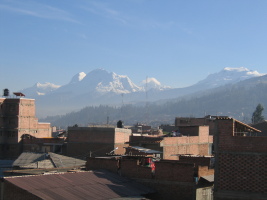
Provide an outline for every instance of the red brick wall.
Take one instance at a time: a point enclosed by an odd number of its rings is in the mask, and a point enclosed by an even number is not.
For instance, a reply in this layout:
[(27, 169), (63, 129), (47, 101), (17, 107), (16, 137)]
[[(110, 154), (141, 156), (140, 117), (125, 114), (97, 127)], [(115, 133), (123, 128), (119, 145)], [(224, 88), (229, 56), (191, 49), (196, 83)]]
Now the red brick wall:
[(136, 181), (141, 183), (142, 184), (152, 188), (156, 190), (156, 193), (150, 196), (148, 196), (149, 199), (158, 200), (189, 200), (196, 199), (196, 196), (195, 183), (187, 182), (188, 183), (183, 183), (171, 181), (166, 181), (152, 180), (146, 181), (148, 180), (136, 180)]
[(183, 135), (188, 136), (198, 136), (199, 134), (199, 126), (180, 126), (179, 128), (179, 132)]
[[(195, 163), (184, 163), (177, 161), (172, 161), (166, 160), (155, 162), (155, 174), (152, 178), (152, 172), (150, 167), (146, 167), (141, 165), (137, 159), (126, 159), (122, 158), (121, 163), (121, 175), (131, 178), (148, 179), (153, 179), (169, 181), (188, 182), (194, 182), (194, 175)], [(107, 169), (112, 171), (116, 171), (117, 163), (116, 159), (94, 158), (89, 158), (88, 156), (86, 166), (88, 170), (95, 169)]]
[(19, 115), (22, 116), (33, 116), (34, 118), (35, 114), (35, 100), (33, 99), (20, 99), (19, 111)]
[(243, 154), (228, 154), (218, 154), (219, 157), (220, 167), (217, 173), (217, 178), (219, 181), (216, 187), (221, 190), (230, 190), (239, 191), (256, 192), (267, 193), (267, 187), (266, 183), (267, 173), (267, 155), (261, 155), (253, 154), (249, 155)]
[[(215, 141), (216, 164), (215, 173), (215, 195), (217, 199), (222, 199), (219, 194), (223, 191), (235, 191), (236, 198), (232, 199), (238, 199), (238, 195), (242, 195), (243, 192), (262, 194), (267, 193), (267, 187), (266, 183), (267, 175), (267, 144), (267, 137), (241, 136), (234, 136), (235, 123), (233, 119), (226, 119), (224, 120), (218, 120), (217, 124), (218, 126), (218, 132)], [(242, 196), (243, 199), (247, 199), (250, 197), (246, 197)]]
[(150, 167), (146, 167), (138, 165), (136, 164), (138, 163), (137, 160), (124, 159), (121, 163), (121, 175), (127, 177), (132, 178), (147, 179), (151, 179), (152, 177), (152, 172)]
[(86, 170), (92, 170), (105, 169), (115, 173), (117, 173), (118, 165), (118, 160), (116, 159), (110, 159), (96, 158), (92, 158), (88, 157), (87, 159), (86, 166)]
[(135, 145), (140, 143), (141, 142), (152, 142), (161, 141), (162, 139), (157, 136), (152, 136), (153, 135), (149, 136), (130, 136), (130, 141), (129, 141), (131, 146), (135, 146)]
[(208, 166), (198, 166), (198, 178), (203, 177), (201, 176), (205, 176), (214, 175), (214, 169), (210, 169)]
[(209, 143), (209, 136), (207, 135), (201, 135), (200, 137), (198, 136), (194, 136), (186, 137), (188, 136), (178, 137), (165, 137), (163, 141), (161, 142), (161, 146), (163, 146), (163, 151), (164, 159), (168, 159), (172, 160), (174, 159), (178, 159), (177, 156), (173, 156), (173, 155), (178, 154), (183, 154), (204, 155), (209, 155), (209, 146), (212, 142), (211, 140)]
[(210, 165), (211, 157), (201, 157), (185, 156), (179, 156), (179, 161), (184, 162), (191, 163), (195, 163), (196, 167), (200, 165), (201, 166), (208, 166)]
[(209, 127), (209, 134), (213, 136), (216, 131), (215, 122), (216, 121), (208, 118), (190, 118), (178, 117), (176, 118), (175, 119), (175, 126), (179, 127), (180, 126), (197, 126), (208, 125)]
[(156, 169), (155, 172), (155, 179), (162, 180), (172, 181), (187, 182), (194, 182), (194, 164), (190, 163), (181, 163), (172, 161), (168, 162), (161, 161), (163, 162), (155, 162)]
[[(221, 138), (220, 136), (220, 145), (219, 143), (220, 149), (221, 151), (225, 151), (242, 152), (256, 152), (260, 153), (263, 152), (267, 152), (267, 137), (257, 137), (235, 136), (231, 136), (227, 138)], [(228, 144), (225, 143), (227, 142)]]
[(106, 156), (106, 153), (108, 153), (113, 150), (114, 150), (114, 144), (108, 144), (90, 143), (68, 143), (66, 148), (66, 152), (63, 153), (67, 155), (68, 156), (90, 156), (90, 152), (92, 157), (105, 156)]
[(68, 142), (84, 142), (97, 143), (110, 144), (110, 143), (114, 144), (115, 142), (115, 129), (113, 128), (108, 128), (90, 127), (69, 127), (68, 130)]
[(118, 147), (119, 148), (114, 151), (115, 154), (125, 154), (125, 148), (123, 147), (128, 147), (129, 145), (129, 138), (131, 134), (131, 130), (130, 129), (116, 128), (115, 129), (115, 142), (114, 147), (115, 147), (114, 149)]
[(197, 118), (181, 117), (176, 117), (175, 120), (175, 126), (185, 126), (189, 125), (187, 126), (203, 125), (207, 122), (206, 121), (204, 118)]
[(129, 146), (128, 142), (129, 140), (129, 136), (132, 130), (126, 129), (115, 128), (97, 127), (68, 127), (68, 135), (67, 154), (70, 155), (88, 154), (90, 151), (94, 153), (93, 156), (104, 156), (112, 151), (116, 154), (125, 154), (125, 147)]
[[(151, 168), (138, 165), (137, 159), (123, 159), (121, 162), (121, 168), (120, 173), (121, 175), (129, 178), (133, 178), (137, 181), (156, 190), (156, 194), (151, 196), (147, 197), (155, 200), (159, 200), (163, 199), (166, 200), (179, 199), (188, 200), (195, 199), (196, 185), (194, 181), (195, 168), (193, 163), (182, 163), (178, 161), (164, 161), (155, 162), (156, 168), (154, 178), (151, 173)], [(117, 172), (117, 160), (113, 159), (93, 158), (88, 158), (87, 161), (86, 166), (88, 170), (95, 169), (107, 169), (114, 172)], [(200, 168), (201, 174), (207, 174), (212, 172), (208, 169), (203, 167), (204, 168)]]
[(115, 129), (115, 143), (124, 143), (129, 142), (129, 138), (131, 134), (131, 130), (130, 129), (116, 128)]

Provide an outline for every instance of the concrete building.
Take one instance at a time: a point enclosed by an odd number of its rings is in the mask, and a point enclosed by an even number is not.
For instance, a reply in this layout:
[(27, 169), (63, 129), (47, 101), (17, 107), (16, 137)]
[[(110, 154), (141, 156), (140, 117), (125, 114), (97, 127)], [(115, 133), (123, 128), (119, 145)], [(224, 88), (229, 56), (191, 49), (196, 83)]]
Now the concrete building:
[(216, 129), (217, 129), (214, 140), (216, 162), (215, 163), (215, 172), (214, 195), (215, 199), (220, 200), (225, 200), (229, 199), (234, 200), (263, 199), (267, 199), (267, 145), (267, 137), (260, 137), (260, 131), (250, 126), (232, 118), (217, 118), (216, 120)]
[(130, 129), (110, 127), (68, 127), (68, 131), (67, 146), (66, 152), (63, 154), (70, 156), (76, 156), (80, 155), (96, 157), (94, 156), (104, 156), (108, 153), (123, 154), (125, 153), (125, 147), (129, 146), (128, 141), (129, 143), (129, 136), (132, 134)]
[(13, 93), (17, 96), (13, 97), (8, 96), (6, 97), (0, 98), (0, 158), (8, 158), (17, 157), (22, 151), (21, 139), (25, 136), (29, 135), (38, 138), (51, 137), (51, 128), (50, 123), (42, 123), (38, 122), (38, 118), (35, 115), (35, 99), (29, 99), (23, 97), (25, 96), (21, 93)]

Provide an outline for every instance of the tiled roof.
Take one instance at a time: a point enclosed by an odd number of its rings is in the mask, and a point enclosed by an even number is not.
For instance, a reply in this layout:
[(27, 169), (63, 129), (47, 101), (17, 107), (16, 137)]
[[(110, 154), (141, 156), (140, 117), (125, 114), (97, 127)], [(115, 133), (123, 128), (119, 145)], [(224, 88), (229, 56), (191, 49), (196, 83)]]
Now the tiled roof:
[(88, 172), (66, 173), (49, 175), (27, 176), (19, 177), (5, 178), (5, 180), (22, 189), (27, 191), (32, 194), (42, 199), (50, 200), (81, 199), (111, 199), (115, 198), (126, 197), (141, 196), (149, 193), (153, 193), (154, 191), (147, 187), (135, 182), (132, 180), (125, 178), (113, 173), (103, 170)]

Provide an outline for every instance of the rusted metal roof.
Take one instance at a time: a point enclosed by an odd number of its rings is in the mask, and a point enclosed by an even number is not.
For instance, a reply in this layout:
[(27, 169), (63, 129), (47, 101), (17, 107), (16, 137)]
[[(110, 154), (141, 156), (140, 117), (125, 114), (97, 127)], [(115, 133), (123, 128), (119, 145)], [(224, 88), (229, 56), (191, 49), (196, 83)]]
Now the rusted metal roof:
[(13, 94), (17, 96), (25, 96), (23, 93), (19, 92), (14, 92)]
[(133, 181), (133, 180), (122, 177), (114, 173), (109, 172), (104, 170), (99, 170), (97, 171), (93, 171), (73, 173), (67, 173), (48, 175), (27, 176), (19, 177), (15, 177), (5, 178), (5, 180), (22, 189), (42, 199), (50, 200), (81, 199), (110, 199), (123, 197), (127, 197), (140, 196), (154, 192), (153, 190), (147, 187)]

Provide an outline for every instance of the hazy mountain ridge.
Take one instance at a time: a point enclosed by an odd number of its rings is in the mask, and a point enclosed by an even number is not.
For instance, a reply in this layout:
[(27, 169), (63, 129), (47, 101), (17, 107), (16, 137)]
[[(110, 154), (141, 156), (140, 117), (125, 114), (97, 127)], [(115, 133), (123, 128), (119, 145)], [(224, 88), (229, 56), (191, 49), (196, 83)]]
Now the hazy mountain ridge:
[[(262, 91), (267, 91), (267, 75), (263, 76), (257, 77), (234, 83), (229, 84), (205, 91), (205, 92), (196, 94), (186, 98), (185, 97), (170, 100), (163, 103), (149, 103), (143, 106), (132, 105), (128, 104), (121, 107), (103, 106), (89, 106), (79, 111), (60, 116), (47, 117), (45, 120), (52, 122), (52, 125), (64, 127), (76, 124), (83, 126), (90, 124), (105, 124), (108, 116), (111, 124), (116, 124), (116, 121), (123, 120), (126, 124), (130, 125), (137, 122), (141, 122), (157, 126), (166, 123), (173, 124), (175, 117), (202, 117), (206, 115), (221, 115), (235, 118), (246, 123), (250, 123), (252, 114), (259, 102), (265, 107), (267, 106), (267, 93)], [(266, 111), (262, 114), (267, 117)]]
[(33, 97), (38, 96), (45, 95), (55, 90), (56, 90), (61, 87), (60, 85), (56, 85), (52, 83), (49, 83), (47, 82), (43, 84), (38, 82), (39, 83), (37, 83), (33, 86), (29, 88), (21, 90), (21, 92), (27, 95), (28, 96)]
[(183, 88), (171, 88), (167, 86), (163, 86), (156, 78), (146, 78), (146, 80), (142, 81), (140, 87), (133, 83), (129, 77), (125, 75), (118, 75), (113, 72), (108, 72), (103, 69), (97, 69), (87, 73), (81, 72), (73, 76), (71, 80), (67, 85), (52, 87), (53, 83), (44, 91), (41, 86), (35, 85), (34, 87), (23, 90), (26, 97), (35, 98), (37, 106), (37, 115), (43, 117), (47, 115), (51, 115), (62, 114), (80, 109), (89, 105), (97, 106), (101, 104), (106, 105), (120, 106), (123, 104), (135, 104), (139, 102), (152, 102), (171, 99), (200, 93), (226, 84), (235, 83), (239, 81), (263, 75), (255, 71), (248, 70), (247, 68), (242, 67), (238, 68), (225, 68), (221, 71), (210, 75), (205, 79), (191, 86)]

